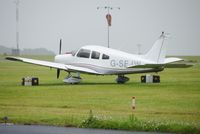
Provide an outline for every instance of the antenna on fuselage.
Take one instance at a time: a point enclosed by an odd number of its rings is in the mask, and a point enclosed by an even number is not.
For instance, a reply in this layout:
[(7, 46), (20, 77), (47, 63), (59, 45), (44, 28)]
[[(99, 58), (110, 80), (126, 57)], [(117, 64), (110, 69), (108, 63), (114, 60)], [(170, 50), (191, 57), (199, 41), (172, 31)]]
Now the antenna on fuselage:
[(109, 6), (109, 0), (108, 1), (108, 5), (104, 7), (97, 7), (97, 10), (102, 9), (108, 10), (107, 11), (106, 17), (107, 21), (107, 25), (108, 23), (107, 28), (107, 43), (109, 49), (110, 46), (110, 30), (112, 19), (112, 17), (110, 13), (110, 10), (116, 9), (120, 10), (120, 7), (113, 7)]

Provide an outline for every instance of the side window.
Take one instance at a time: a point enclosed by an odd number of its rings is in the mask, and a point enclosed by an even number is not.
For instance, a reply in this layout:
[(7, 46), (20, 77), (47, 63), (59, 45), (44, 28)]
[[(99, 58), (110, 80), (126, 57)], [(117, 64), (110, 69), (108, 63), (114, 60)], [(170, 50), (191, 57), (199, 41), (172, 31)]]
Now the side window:
[(95, 51), (92, 51), (92, 55), (91, 58), (94, 59), (99, 59), (100, 55), (100, 53)]
[(102, 59), (109, 59), (109, 56), (105, 54), (103, 54), (102, 57)]
[(85, 49), (81, 49), (80, 51), (79, 49), (79, 53), (78, 51), (77, 57), (88, 58), (90, 57), (90, 50)]

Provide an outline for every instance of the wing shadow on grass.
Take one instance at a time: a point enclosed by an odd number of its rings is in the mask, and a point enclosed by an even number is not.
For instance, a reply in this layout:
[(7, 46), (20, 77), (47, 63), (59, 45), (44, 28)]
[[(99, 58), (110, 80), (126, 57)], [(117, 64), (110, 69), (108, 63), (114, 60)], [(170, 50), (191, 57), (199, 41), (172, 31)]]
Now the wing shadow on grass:
[(76, 86), (87, 85), (97, 85), (95, 86), (102, 85), (124, 85), (122, 84), (118, 84), (114, 82), (112, 84), (111, 82), (105, 83), (91, 83), (93, 82), (89, 83), (85, 82), (86, 83), (82, 82), (84, 83), (74, 84), (60, 83), (42, 83), (38, 85), (41, 86), (71, 86), (69, 85), (74, 86), (72, 85)]
[(113, 82), (103, 83), (99, 82), (101, 83), (91, 83), (93, 82), (89, 83), (83, 83), (85, 82), (77, 84), (78, 85), (117, 85), (117, 83)]

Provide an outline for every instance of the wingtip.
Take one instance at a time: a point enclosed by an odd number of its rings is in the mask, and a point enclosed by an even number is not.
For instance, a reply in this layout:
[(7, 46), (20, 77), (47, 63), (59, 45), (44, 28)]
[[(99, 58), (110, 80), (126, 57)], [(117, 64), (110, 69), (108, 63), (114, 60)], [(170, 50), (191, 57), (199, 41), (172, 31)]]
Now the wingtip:
[(8, 56), (4, 58), (7, 60), (14, 61), (22, 61), (22, 60), (16, 57)]

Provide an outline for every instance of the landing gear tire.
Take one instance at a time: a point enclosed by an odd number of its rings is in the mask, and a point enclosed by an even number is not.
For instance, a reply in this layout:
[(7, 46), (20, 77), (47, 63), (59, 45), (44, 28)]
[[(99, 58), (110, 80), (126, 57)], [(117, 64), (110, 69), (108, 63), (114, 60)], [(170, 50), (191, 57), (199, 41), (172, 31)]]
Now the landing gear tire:
[(116, 82), (119, 84), (123, 84), (127, 82), (128, 80), (129, 82), (129, 78), (124, 76), (125, 75), (118, 75), (117, 79), (116, 77)]
[(67, 77), (64, 78), (63, 82), (70, 84), (76, 84), (80, 83), (82, 79), (81, 80), (80, 73), (77, 73), (77, 76), (73, 76), (69, 73)]

